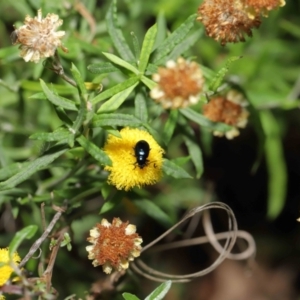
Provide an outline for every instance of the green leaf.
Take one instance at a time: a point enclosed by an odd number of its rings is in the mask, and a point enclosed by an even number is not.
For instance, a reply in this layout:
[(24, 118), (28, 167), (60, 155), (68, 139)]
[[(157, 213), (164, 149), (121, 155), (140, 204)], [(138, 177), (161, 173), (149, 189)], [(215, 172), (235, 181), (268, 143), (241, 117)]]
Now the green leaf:
[(167, 31), (166, 19), (163, 12), (161, 11), (160, 11), (157, 17), (156, 23), (158, 28), (155, 42), (154, 46), (154, 50), (155, 49), (161, 45), (165, 39), (167, 35)]
[(187, 20), (169, 36), (156, 50), (152, 62), (156, 64), (157, 64), (161, 63), (166, 56), (183, 40), (184, 40), (187, 35), (191, 29), (194, 25), (197, 16), (198, 15), (194, 14), (192, 15), (186, 19)]
[(55, 94), (54, 93), (54, 92), (50, 90), (42, 79), (40, 79), (40, 84), (48, 100), (54, 104), (54, 105), (59, 106), (65, 109), (76, 111), (78, 111), (78, 109), (75, 104), (75, 103), (70, 100), (59, 96)]
[(172, 226), (172, 221), (168, 215), (159, 207), (152, 201), (151, 201), (147, 199), (140, 199), (136, 200), (133, 200), (133, 202), (140, 210), (148, 215), (161, 224), (167, 227)]
[[(26, 90), (33, 92), (38, 92), (36, 95), (32, 95), (31, 97), (36, 98), (38, 99), (38, 95), (39, 95), (42, 89), (40, 83), (34, 81), (22, 80), (21, 83), (20, 87), (21, 87)], [(77, 90), (75, 87), (68, 85), (56, 84), (52, 84), (52, 88), (55, 89), (56, 92), (61, 95), (72, 95), (77, 94)], [(39, 98), (41, 99), (47, 99), (44, 97), (46, 96)]]
[(141, 300), (134, 295), (129, 293), (123, 293), (122, 295), (125, 300)]
[(177, 122), (179, 113), (178, 110), (171, 110), (171, 111), (168, 118), (166, 123), (165, 124), (163, 132), (163, 140), (164, 140), (167, 145), (171, 139), (173, 134), (176, 127)]
[(261, 111), (260, 116), (263, 128), (266, 136), (265, 145), (265, 154), (267, 165), (269, 178), (268, 189), (268, 216), (273, 219), (280, 213), (284, 205), (287, 189), (287, 168), (285, 163), (284, 152), (281, 138), (280, 133), (280, 126), (278, 122), (275, 118), (270, 111)]
[(147, 105), (146, 99), (144, 94), (143, 91), (141, 91), (136, 95), (135, 100), (135, 116), (139, 119), (144, 122), (147, 122), (148, 118), (148, 114)]
[(102, 62), (104, 63), (98, 63), (89, 65), (87, 68), (91, 73), (96, 74), (105, 74), (113, 72), (120, 71), (120, 69), (116, 67), (111, 63), (107, 62)]
[(175, 60), (181, 55), (188, 50), (199, 40), (202, 35), (204, 31), (203, 28), (202, 30), (198, 30), (191, 35), (186, 38), (177, 45), (168, 56), (167, 55), (166, 61), (171, 60)]
[[(98, 113), (105, 113), (114, 111), (118, 109), (128, 97), (134, 89), (138, 84), (138, 82), (137, 82), (130, 87), (116, 94), (112, 97), (106, 102), (102, 105), (101, 106), (97, 112)], [(138, 81), (138, 79), (136, 76), (136, 81)]]
[(133, 46), (134, 48), (134, 52), (136, 60), (137, 61), (138, 61), (140, 54), (140, 50), (141, 52), (139, 41), (137, 37), (134, 32), (129, 33), (131, 34)]
[(136, 83), (137, 82), (137, 78), (138, 77), (134, 76), (121, 83), (116, 85), (109, 89), (101, 93), (91, 100), (91, 103), (94, 105), (99, 102), (111, 97), (120, 92), (130, 87)]
[(7, 180), (3, 182), (0, 183), (0, 190), (4, 190), (7, 189), (12, 188), (29, 178), (30, 176), (49, 165), (51, 163), (60, 156), (68, 150), (64, 149), (57, 152), (51, 154), (47, 154), (41, 157), (40, 157), (26, 165), (26, 167), (22, 168), (21, 171), (16, 174)]
[(3, 180), (12, 176), (19, 172), (22, 169), (26, 167), (29, 163), (30, 162), (25, 162), (21, 163), (14, 163), (1, 168), (0, 171), (0, 180)]
[(141, 79), (142, 82), (151, 90), (158, 85), (156, 84), (158, 83), (156, 83), (152, 80), (146, 77), (147, 76), (142, 76)]
[(226, 63), (224, 67), (216, 74), (212, 80), (209, 85), (209, 90), (216, 92), (219, 87), (222, 83), (224, 78), (228, 71), (230, 64), (235, 61), (241, 58), (242, 57), (235, 56), (230, 58), (229, 58)]
[(148, 296), (144, 299), (147, 300), (159, 300), (163, 299), (165, 295), (166, 295), (170, 288), (172, 283), (173, 282), (169, 280), (163, 283), (157, 288)]
[(181, 178), (187, 178), (189, 179), (194, 178), (188, 174), (184, 169), (177, 165), (173, 162), (169, 160), (165, 159), (164, 158), (162, 170), (165, 174), (174, 178), (180, 179)]
[(136, 75), (140, 74), (139, 73), (138, 69), (131, 64), (115, 55), (110, 53), (102, 52), (103, 55), (108, 59), (114, 63), (132, 72)]
[(67, 125), (72, 126), (73, 124), (73, 122), (68, 116), (65, 112), (63, 108), (58, 106), (54, 106), (54, 109), (58, 117), (61, 121)]
[(47, 142), (58, 141), (67, 140), (71, 137), (73, 137), (73, 134), (68, 130), (64, 128), (60, 128), (55, 131), (51, 133), (42, 132), (40, 133), (35, 133), (33, 134), (28, 138), (32, 139), (39, 140)]
[(157, 66), (153, 64), (149, 63), (146, 70), (145, 74), (147, 75), (151, 75), (158, 72), (158, 66)]
[(117, 0), (113, 0), (107, 12), (106, 17), (106, 23), (108, 32), (110, 36), (115, 47), (115, 48), (123, 59), (129, 61), (133, 61), (135, 60), (134, 56), (127, 43), (123, 35), (122, 31), (118, 28), (117, 24), (117, 20), (116, 11), (117, 11), (116, 4)]
[(144, 73), (148, 63), (150, 55), (152, 51), (156, 36), (157, 32), (157, 26), (156, 24), (151, 27), (148, 30), (145, 36), (142, 47), (141, 54), (139, 59), (139, 63), (138, 68), (141, 73)]
[(188, 163), (191, 159), (191, 157), (189, 156), (184, 156), (182, 157), (177, 157), (173, 159), (172, 158), (172, 162), (179, 166), (182, 166)]
[(196, 178), (200, 178), (203, 173), (204, 169), (203, 162), (202, 152), (199, 145), (197, 143), (196, 144), (192, 138), (185, 136), (183, 136), (184, 141), (186, 145), (190, 156), (196, 169)]
[(33, 237), (36, 232), (38, 228), (38, 226), (36, 225), (29, 225), (16, 233), (14, 237), (9, 246), (9, 253), (11, 257), (17, 250), (19, 246), (23, 241), (25, 239), (29, 239)]
[(142, 124), (141, 120), (140, 120), (135, 117), (131, 115), (125, 114), (121, 114), (114, 113), (110, 114), (100, 114), (95, 116), (92, 123), (93, 127), (117, 126), (129, 126), (136, 127), (142, 125)]
[(123, 293), (122, 295), (125, 300), (141, 300), (134, 295), (129, 293)]
[(179, 110), (182, 115), (183, 115), (190, 120), (200, 125), (200, 126), (207, 127), (211, 130), (217, 130), (223, 132), (225, 132), (231, 129), (232, 127), (226, 124), (220, 123), (216, 123), (212, 122), (205, 117), (201, 114), (198, 113), (190, 108), (185, 108)]
[(85, 95), (87, 92), (84, 82), (79, 71), (73, 63), (72, 64), (71, 71), (77, 85), (78, 90), (81, 95)]
[(81, 136), (77, 138), (77, 140), (82, 147), (93, 157), (103, 165), (107, 165), (111, 166), (112, 163), (109, 157), (106, 153), (93, 143), (87, 139), (82, 135)]

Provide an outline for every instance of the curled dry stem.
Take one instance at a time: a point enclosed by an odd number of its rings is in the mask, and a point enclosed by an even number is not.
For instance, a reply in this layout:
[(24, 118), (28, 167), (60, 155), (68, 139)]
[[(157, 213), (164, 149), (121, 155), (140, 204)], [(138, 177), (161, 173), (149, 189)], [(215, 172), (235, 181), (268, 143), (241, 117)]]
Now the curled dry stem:
[[(160, 272), (148, 266), (140, 259), (135, 260), (131, 265), (131, 268), (137, 273), (153, 281), (163, 282), (167, 280), (171, 280), (174, 282), (187, 282), (198, 277), (203, 276), (211, 272), (219, 266), (226, 258), (239, 260), (253, 258), (256, 250), (255, 243), (251, 235), (247, 232), (238, 230), (236, 219), (233, 212), (229, 206), (221, 202), (213, 202), (192, 209), (176, 224), (159, 237), (147, 245), (142, 249), (142, 253), (148, 250), (152, 252), (158, 252), (171, 249), (206, 243), (210, 243), (219, 254), (217, 258), (209, 267), (194, 273), (182, 275), (177, 275)], [(202, 212), (202, 220), (205, 233), (205, 236), (195, 238), (191, 238), (158, 246), (152, 247), (157, 243), (187, 220), (196, 216)], [(228, 219), (228, 231), (216, 233), (213, 230), (209, 212), (213, 209), (220, 209), (226, 212)], [(247, 249), (240, 253), (236, 254), (232, 254), (231, 252), (238, 239), (244, 239), (248, 244)], [(225, 244), (222, 246), (219, 242), (219, 240), (225, 240)]]

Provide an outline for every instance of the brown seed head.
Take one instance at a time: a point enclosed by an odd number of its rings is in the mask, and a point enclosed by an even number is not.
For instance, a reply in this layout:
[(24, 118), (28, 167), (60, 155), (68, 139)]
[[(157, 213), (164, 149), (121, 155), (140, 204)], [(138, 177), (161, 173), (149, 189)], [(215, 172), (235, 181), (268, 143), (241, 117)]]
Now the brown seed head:
[(285, 0), (243, 0), (246, 8), (249, 12), (248, 17), (252, 18), (256, 15), (261, 15), (267, 18), (269, 11), (276, 9), (285, 5)]
[(95, 266), (102, 265), (104, 272), (108, 274), (114, 269), (119, 271), (127, 269), (129, 265), (129, 261), (133, 260), (140, 255), (141, 246), (142, 240), (136, 232), (135, 234), (136, 229), (134, 225), (129, 224), (128, 222), (124, 223), (118, 218), (114, 218), (111, 225), (106, 219), (101, 220), (101, 224), (97, 224), (90, 232), (90, 236), (86, 239), (94, 245), (92, 245), (86, 247), (89, 254), (88, 258), (93, 260), (93, 265)]
[(243, 42), (245, 41), (245, 35), (252, 36), (252, 29), (259, 27), (261, 22), (259, 16), (255, 14), (254, 18), (249, 18), (247, 10), (243, 2), (245, 0), (205, 0), (198, 8), (198, 20), (202, 22), (205, 28), (207, 35), (224, 45), (228, 42), (230, 43)]
[(150, 96), (158, 102), (165, 108), (180, 108), (195, 104), (199, 101), (199, 97), (203, 87), (204, 79), (199, 65), (195, 62), (186, 61), (186, 60), (180, 57), (176, 62), (171, 60), (166, 63), (166, 67), (160, 67), (157, 73), (152, 76), (153, 80), (158, 83), (157, 87), (151, 90)]
[[(226, 136), (229, 140), (240, 134), (238, 128), (244, 128), (247, 124), (249, 113), (244, 107), (246, 105), (246, 101), (243, 97), (242, 94), (234, 90), (230, 90), (225, 96), (220, 96), (212, 98), (207, 104), (203, 106), (203, 114), (209, 119), (214, 122), (222, 122), (234, 127), (232, 129), (225, 133)], [(218, 136), (223, 136), (224, 133), (218, 131), (213, 133)]]
[(40, 59), (49, 57), (54, 56), (56, 49), (60, 46), (64, 51), (68, 50), (62, 46), (61, 38), (65, 35), (65, 31), (56, 31), (57, 28), (62, 25), (63, 21), (55, 14), (49, 14), (44, 18), (42, 18), (42, 11), (38, 9), (38, 15), (32, 19), (30, 16), (26, 16), (24, 23), (24, 25), (14, 31), (11, 36), (12, 42), (14, 44), (20, 44), (21, 51), (20, 55), (26, 62), (31, 61), (36, 63), (40, 61)]

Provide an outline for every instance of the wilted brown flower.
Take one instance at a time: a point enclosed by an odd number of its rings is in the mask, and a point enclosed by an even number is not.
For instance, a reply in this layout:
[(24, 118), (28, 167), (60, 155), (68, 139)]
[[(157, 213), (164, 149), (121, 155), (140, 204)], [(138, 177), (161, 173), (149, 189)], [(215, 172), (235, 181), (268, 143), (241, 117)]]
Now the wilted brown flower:
[(220, 41), (223, 46), (228, 42), (234, 43), (239, 42), (245, 42), (245, 35), (252, 36), (252, 29), (259, 27), (261, 22), (259, 15), (255, 15), (251, 18), (249, 18), (249, 12), (245, 6), (244, 1), (246, 0), (206, 0), (198, 7), (198, 16), (197, 20), (201, 21), (205, 27), (206, 34), (217, 41)]
[(68, 50), (62, 46), (61, 38), (65, 35), (65, 31), (56, 31), (57, 28), (62, 25), (63, 21), (55, 14), (48, 14), (46, 18), (42, 18), (42, 12), (39, 8), (37, 17), (31, 18), (30, 16), (26, 16), (24, 23), (24, 25), (14, 31), (11, 36), (12, 42), (14, 44), (20, 44), (21, 51), (20, 55), (26, 62), (31, 61), (37, 63), (41, 60), (39, 59), (50, 57), (54, 55), (57, 48), (60, 47), (65, 51)]
[(199, 96), (203, 88), (204, 79), (199, 65), (195, 62), (188, 61), (180, 57), (175, 61), (171, 60), (166, 63), (166, 67), (160, 67), (157, 74), (153, 74), (152, 79), (159, 84), (156, 87), (150, 91), (150, 96), (158, 102), (165, 108), (182, 108), (190, 105), (195, 104), (199, 101)]
[[(203, 113), (206, 117), (212, 121), (217, 122), (222, 122), (227, 124), (233, 126), (233, 128), (225, 133), (225, 135), (229, 140), (240, 134), (238, 128), (244, 128), (247, 124), (249, 113), (244, 107), (247, 103), (242, 94), (234, 90), (230, 90), (225, 96), (221, 96), (215, 97), (210, 100), (208, 104), (204, 105), (203, 109)], [(215, 131), (213, 135), (219, 136), (223, 136), (224, 134), (223, 132)]]
[(270, 11), (276, 9), (285, 5), (285, 0), (244, 0), (244, 4), (245, 6), (248, 11), (248, 16), (253, 19), (256, 15), (261, 15), (267, 18), (269, 10)]
[(101, 220), (101, 224), (96, 224), (96, 227), (90, 230), (90, 235), (87, 239), (92, 245), (87, 246), (86, 249), (88, 252), (88, 258), (91, 259), (94, 266), (102, 265), (103, 270), (106, 274), (110, 274), (113, 269), (118, 271), (125, 270), (129, 267), (129, 261), (133, 261), (135, 257), (140, 255), (142, 239), (136, 232), (136, 227), (128, 222), (124, 223), (118, 218), (114, 218), (111, 225), (106, 219)]

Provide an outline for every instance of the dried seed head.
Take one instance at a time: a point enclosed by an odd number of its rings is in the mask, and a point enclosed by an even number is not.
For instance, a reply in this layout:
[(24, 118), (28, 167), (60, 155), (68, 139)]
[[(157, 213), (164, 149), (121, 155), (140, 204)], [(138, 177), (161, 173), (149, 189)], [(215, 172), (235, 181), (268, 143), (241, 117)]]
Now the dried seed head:
[(207, 35), (224, 45), (228, 42), (230, 43), (243, 42), (245, 41), (245, 35), (252, 36), (252, 29), (259, 27), (261, 22), (259, 15), (255, 15), (251, 18), (249, 18), (249, 12), (244, 4), (244, 0), (205, 0), (198, 8), (198, 20), (203, 23)]
[(253, 19), (256, 15), (261, 15), (265, 17), (269, 17), (268, 16), (269, 11), (276, 9), (285, 5), (285, 0), (244, 0), (244, 3), (245, 7), (248, 11), (248, 16)]
[[(248, 122), (249, 112), (243, 107), (247, 105), (247, 102), (243, 95), (235, 90), (230, 90), (225, 96), (221, 96), (215, 97), (210, 100), (208, 104), (204, 105), (203, 109), (203, 113), (206, 117), (212, 121), (217, 122), (222, 122), (227, 124), (233, 126), (233, 128), (225, 133), (225, 136), (229, 139), (231, 139), (240, 134), (238, 128), (245, 128)], [(223, 136), (224, 134), (223, 132), (215, 131), (213, 135), (219, 136)]]
[(153, 80), (158, 83), (157, 87), (151, 90), (150, 95), (153, 99), (160, 103), (165, 108), (183, 108), (197, 103), (201, 92), (203, 88), (204, 80), (200, 67), (196, 62), (187, 61), (180, 57), (175, 61), (171, 60), (166, 63), (166, 67), (159, 68), (157, 73), (152, 76)]
[(140, 255), (142, 239), (136, 232), (136, 227), (128, 223), (129, 222), (124, 223), (118, 218), (114, 218), (111, 225), (106, 219), (101, 220), (101, 224), (97, 224), (90, 232), (90, 236), (86, 239), (93, 244), (86, 247), (88, 253), (88, 258), (91, 259), (94, 266), (102, 265), (103, 270), (106, 274), (110, 274), (113, 269), (119, 271), (126, 270), (129, 266), (129, 262)]
[(55, 14), (48, 14), (46, 18), (42, 18), (42, 12), (39, 8), (37, 17), (31, 18), (30, 16), (26, 16), (24, 23), (24, 25), (14, 31), (11, 35), (11, 39), (13, 44), (20, 44), (20, 48), (21, 52), (20, 55), (26, 62), (31, 61), (37, 63), (43, 58), (54, 56), (56, 49), (60, 46), (64, 51), (68, 50), (62, 46), (61, 38), (65, 35), (65, 31), (56, 31), (57, 28), (62, 25), (63, 21)]

